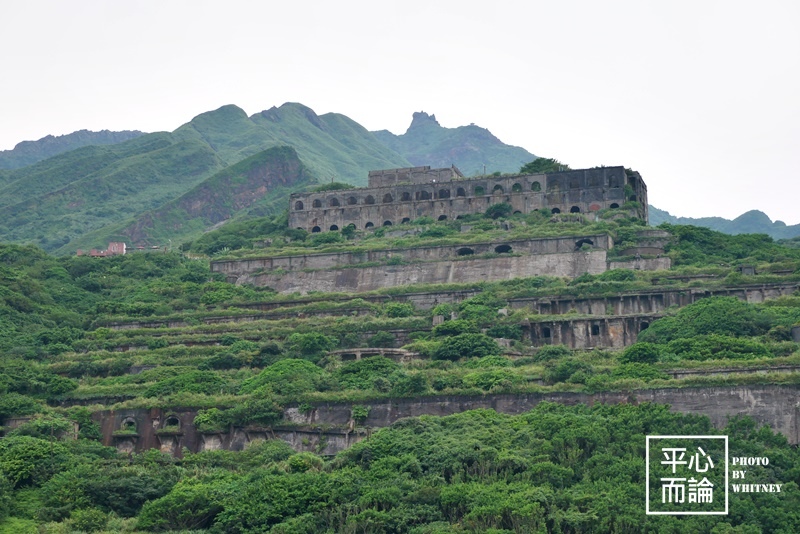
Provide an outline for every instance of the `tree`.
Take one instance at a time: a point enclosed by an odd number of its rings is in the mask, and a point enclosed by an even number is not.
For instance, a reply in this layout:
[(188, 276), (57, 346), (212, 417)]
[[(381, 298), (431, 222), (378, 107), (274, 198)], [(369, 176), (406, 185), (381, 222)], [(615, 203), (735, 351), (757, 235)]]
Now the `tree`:
[(481, 357), (501, 354), (501, 348), (493, 339), (483, 334), (473, 333), (465, 333), (444, 339), (439, 347), (434, 354), (434, 359), (455, 361), (463, 357)]
[(558, 161), (558, 160), (551, 158), (544, 158), (540, 157), (524, 165), (520, 169), (520, 174), (533, 174), (550, 173), (571, 170), (569, 166)]

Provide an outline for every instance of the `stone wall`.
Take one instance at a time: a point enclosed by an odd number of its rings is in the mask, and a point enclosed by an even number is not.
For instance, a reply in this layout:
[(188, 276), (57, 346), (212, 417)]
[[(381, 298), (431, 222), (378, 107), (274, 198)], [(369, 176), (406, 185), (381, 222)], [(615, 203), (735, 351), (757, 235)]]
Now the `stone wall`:
[[(623, 167), (606, 167), (547, 174), (488, 177), (460, 180), (401, 184), (357, 189), (293, 194), (290, 199), (289, 226), (314, 232), (339, 230), (352, 224), (359, 230), (406, 223), (425, 216), (438, 220), (446, 220), (473, 213), (483, 213), (489, 205), (505, 202), (512, 205), (513, 211), (526, 214), (536, 210), (545, 209), (554, 213), (589, 213), (605, 208), (618, 208), (630, 200), (640, 202), (638, 216), (648, 222), (647, 187), (637, 172), (629, 177)], [(624, 187), (630, 185), (633, 194), (626, 198)], [(375, 184), (385, 184), (384, 180), (376, 180)]]
[[(767, 425), (786, 436), (791, 444), (800, 444), (800, 429), (798, 425), (798, 412), (800, 404), (800, 386), (763, 385), (698, 388), (671, 388), (600, 393), (492, 394), (477, 396), (439, 396), (369, 401), (370, 411), (363, 428), (356, 428), (351, 418), (352, 405), (348, 403), (327, 403), (316, 406), (309, 412), (302, 412), (296, 407), (286, 408), (284, 425), (269, 429), (236, 428), (224, 433), (199, 433), (193, 425), (196, 410), (167, 411), (139, 409), (96, 412), (92, 417), (101, 424), (103, 443), (124, 452), (136, 452), (156, 448), (179, 457), (184, 447), (193, 452), (218, 449), (241, 450), (251, 441), (258, 439), (285, 439), (295, 450), (334, 454), (369, 436), (372, 430), (388, 426), (400, 419), (424, 415), (445, 416), (476, 409), (493, 409), (500, 413), (520, 414), (530, 410), (542, 401), (557, 402), (567, 405), (605, 403), (611, 404), (651, 402), (669, 404), (673, 412), (708, 416), (716, 428), (723, 428), (730, 416), (751, 415), (759, 425)], [(166, 421), (179, 422), (179, 431), (164, 433)], [(132, 422), (136, 429), (136, 435), (119, 431), (126, 422)]]
[(572, 349), (609, 348), (620, 349), (631, 345), (636, 342), (639, 332), (649, 327), (652, 322), (663, 316), (663, 314), (648, 314), (642, 315), (597, 317), (592, 319), (580, 318), (533, 322), (523, 325), (523, 341), (535, 347), (541, 347), (547, 345), (564, 345)]

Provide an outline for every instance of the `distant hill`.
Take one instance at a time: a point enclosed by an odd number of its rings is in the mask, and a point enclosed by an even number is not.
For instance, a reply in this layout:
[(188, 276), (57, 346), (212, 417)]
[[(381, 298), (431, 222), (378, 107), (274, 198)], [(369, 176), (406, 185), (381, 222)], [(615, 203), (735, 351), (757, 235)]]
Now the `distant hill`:
[(651, 205), (649, 209), (650, 224), (656, 226), (664, 222), (672, 224), (691, 225), (705, 227), (731, 235), (750, 233), (768, 234), (775, 239), (789, 239), (800, 236), (800, 224), (788, 226), (782, 221), (773, 221), (763, 212), (756, 210), (749, 211), (732, 220), (716, 217), (695, 218), (674, 216)]
[(0, 151), (0, 169), (16, 169), (31, 165), (48, 158), (82, 147), (92, 145), (108, 145), (120, 143), (144, 135), (141, 131), (123, 131), (117, 132), (106, 130), (95, 132), (87, 130), (81, 130), (66, 135), (58, 136), (49, 135), (36, 141), (23, 141), (19, 143), (11, 150)]
[(195, 236), (219, 223), (239, 217), (272, 215), (285, 209), (290, 193), (312, 182), (312, 177), (292, 147), (273, 147), (226, 168), (205, 180), (186, 193), (154, 210), (138, 215), (133, 223), (124, 224), (118, 229), (105, 229), (78, 239), (73, 245), (78, 246), (82, 240), (88, 244), (100, 240), (115, 240), (148, 245), (172, 242), (176, 244)]
[(467, 176), (482, 174), (485, 166), (486, 172), (518, 172), (521, 166), (535, 159), (535, 155), (522, 148), (504, 144), (488, 130), (473, 124), (454, 128), (445, 128), (438, 123), (435, 117), (424, 112), (413, 113), (412, 123), (403, 135), (396, 135), (386, 130), (374, 131), (374, 136), (387, 147), (401, 155), (415, 165), (430, 165), (434, 167), (448, 167), (454, 164)]
[[(248, 117), (240, 108), (230, 105), (200, 115), (171, 133), (149, 133), (115, 145), (81, 147), (20, 169), (0, 171), (0, 241), (33, 242), (50, 251), (69, 253), (78, 248), (103, 247), (108, 235), (135, 222), (137, 217), (179, 197), (223, 169), (271, 147), (290, 146), (295, 149), (310, 178), (325, 182), (334, 179), (364, 186), (369, 169), (410, 166), (408, 161), (379, 142), (363, 127), (343, 115), (332, 113), (319, 116), (302, 104), (288, 103)], [(94, 235), (95, 241), (87, 242), (82, 236)]]

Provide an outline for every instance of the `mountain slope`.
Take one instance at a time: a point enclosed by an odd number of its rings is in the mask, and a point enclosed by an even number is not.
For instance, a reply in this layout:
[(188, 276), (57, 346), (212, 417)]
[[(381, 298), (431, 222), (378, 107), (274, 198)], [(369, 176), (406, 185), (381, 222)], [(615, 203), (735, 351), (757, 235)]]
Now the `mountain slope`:
[(454, 164), (467, 176), (484, 173), (484, 165), (486, 172), (518, 172), (521, 166), (537, 158), (525, 149), (504, 144), (488, 130), (475, 125), (463, 126), (455, 128), (444, 128), (436, 120), (435, 115), (429, 115), (424, 112), (413, 113), (412, 122), (405, 134), (396, 135), (386, 130), (373, 132), (374, 136), (390, 149), (400, 154), (415, 165), (430, 165), (434, 167), (447, 167)]
[(311, 182), (312, 176), (301, 162), (294, 147), (273, 147), (226, 168), (196, 186), (188, 192), (156, 209), (139, 215), (134, 222), (125, 224), (116, 229), (103, 229), (78, 240), (70, 246), (81, 246), (81, 242), (91, 243), (100, 240), (116, 240), (148, 245), (166, 243), (171, 239), (175, 244), (188, 239), (221, 222), (237, 217), (247, 216), (254, 211), (257, 216), (268, 215), (284, 209), (290, 192)]
[[(227, 106), (200, 115), (171, 133), (163, 132), (143, 135), (116, 145), (82, 147), (20, 169), (0, 171), (0, 241), (33, 242), (48, 250), (69, 253), (80, 247), (102, 247), (106, 236), (119, 230), (121, 224), (181, 196), (220, 170), (269, 148), (277, 146), (293, 146), (309, 174), (326, 181), (331, 178), (356, 184), (365, 184), (368, 169), (409, 166), (409, 162), (380, 143), (366, 129), (344, 116), (332, 113), (320, 116), (301, 104), (288, 103), (248, 117), (238, 106)], [(82, 237), (92, 234), (99, 241), (88, 243)]]
[(35, 141), (23, 141), (19, 143), (11, 150), (0, 151), (0, 169), (15, 169), (27, 166), (62, 153), (86, 146), (93, 146), (117, 144), (144, 135), (139, 131), (123, 131), (117, 132), (106, 130), (95, 132), (87, 130), (81, 130), (72, 133), (60, 136), (49, 135)]
[(800, 236), (800, 224), (788, 226), (782, 221), (773, 221), (763, 212), (756, 210), (749, 211), (732, 220), (716, 217), (695, 218), (674, 216), (663, 210), (650, 206), (649, 210), (650, 224), (656, 226), (664, 222), (672, 224), (689, 225), (704, 227), (732, 235), (751, 233), (767, 234), (776, 239), (788, 239)]

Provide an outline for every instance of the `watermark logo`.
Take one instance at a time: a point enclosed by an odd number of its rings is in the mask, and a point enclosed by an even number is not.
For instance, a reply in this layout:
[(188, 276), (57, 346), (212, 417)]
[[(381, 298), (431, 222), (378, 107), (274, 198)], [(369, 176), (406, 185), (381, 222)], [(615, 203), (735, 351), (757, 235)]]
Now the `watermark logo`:
[(651, 515), (727, 515), (729, 502), (728, 487), (728, 436), (717, 436), (665, 435), (663, 436), (646, 436), (646, 514)]

